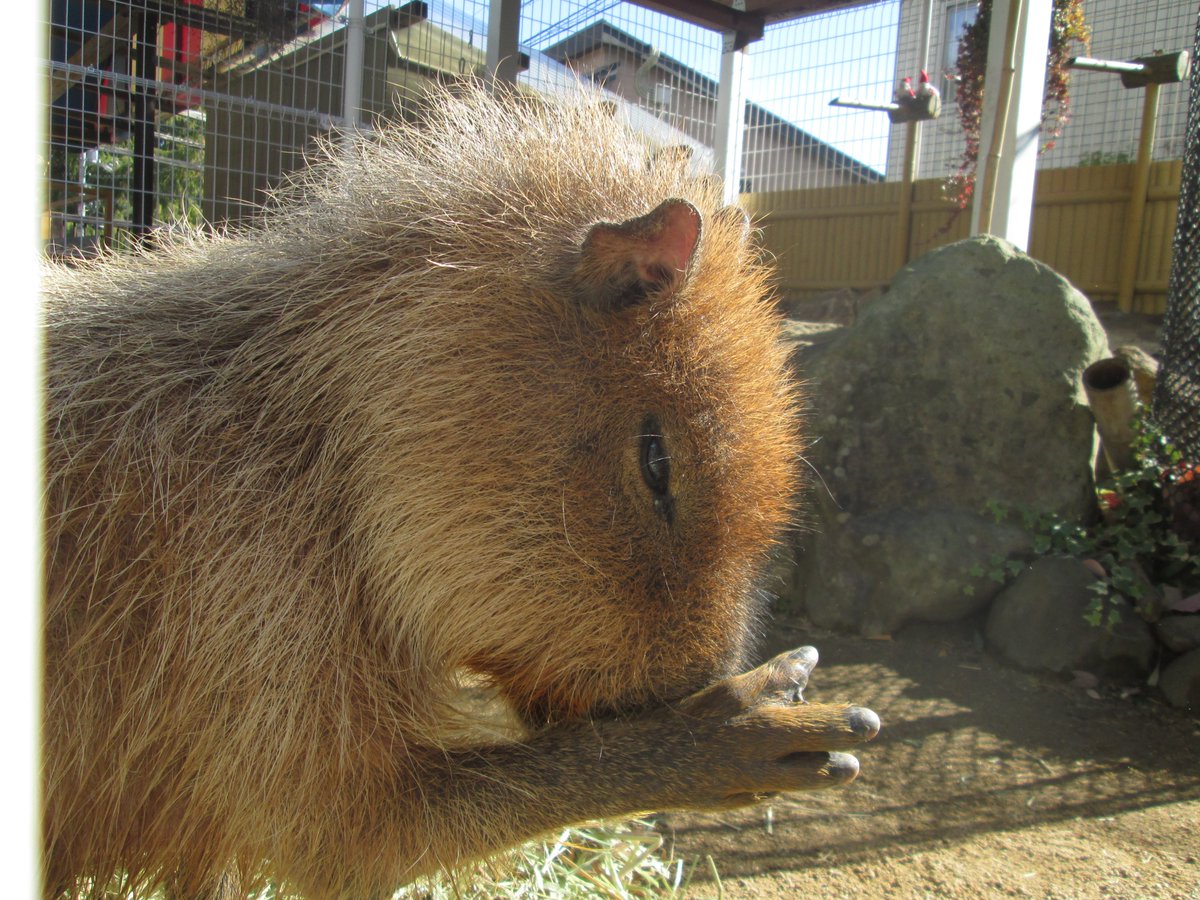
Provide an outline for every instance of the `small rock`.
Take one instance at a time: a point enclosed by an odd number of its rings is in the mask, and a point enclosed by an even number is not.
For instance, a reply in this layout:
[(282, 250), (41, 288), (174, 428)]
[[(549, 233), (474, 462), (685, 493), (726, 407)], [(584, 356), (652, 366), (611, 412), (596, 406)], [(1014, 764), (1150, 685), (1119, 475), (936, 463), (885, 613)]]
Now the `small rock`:
[(1059, 557), (1038, 559), (997, 596), (990, 610), (985, 632), (988, 645), (1005, 659), (1023, 668), (1056, 672), (1086, 671), (1115, 676), (1143, 676), (1150, 670), (1155, 650), (1155, 643), (1148, 626), (1129, 607), (1117, 606), (1119, 619), (1111, 628), (1092, 625), (1084, 618), (1095, 597), (1088, 587), (1095, 582), (1094, 574), (1078, 560)]
[(1176, 659), (1163, 669), (1160, 681), (1160, 687), (1169, 702), (1177, 708), (1200, 711), (1200, 649), (1190, 651)]
[(1159, 641), (1168, 649), (1176, 653), (1185, 653), (1200, 648), (1200, 614), (1176, 614), (1163, 616), (1155, 625), (1155, 633)]

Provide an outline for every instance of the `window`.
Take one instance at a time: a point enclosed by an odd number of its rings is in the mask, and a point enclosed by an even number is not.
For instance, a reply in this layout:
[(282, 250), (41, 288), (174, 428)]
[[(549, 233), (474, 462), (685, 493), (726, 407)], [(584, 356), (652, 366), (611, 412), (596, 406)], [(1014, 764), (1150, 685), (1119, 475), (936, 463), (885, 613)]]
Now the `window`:
[(615, 62), (597, 69), (588, 74), (590, 81), (598, 87), (607, 88), (619, 69), (619, 62)]
[(957, 68), (958, 47), (965, 27), (975, 21), (978, 11), (978, 5), (974, 2), (953, 4), (946, 9), (945, 28), (943, 34), (943, 46), (941, 72), (943, 76), (939, 86), (946, 102), (954, 102), (955, 90), (958, 84), (954, 78)]

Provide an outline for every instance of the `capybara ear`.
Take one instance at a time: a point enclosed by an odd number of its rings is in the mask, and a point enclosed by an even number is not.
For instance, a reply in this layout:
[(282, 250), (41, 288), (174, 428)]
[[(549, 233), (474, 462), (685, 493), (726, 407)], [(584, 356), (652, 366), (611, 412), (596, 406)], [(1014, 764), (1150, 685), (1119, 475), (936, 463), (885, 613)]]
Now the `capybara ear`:
[(585, 302), (599, 309), (620, 309), (642, 301), (652, 294), (669, 293), (676, 289), (684, 278), (699, 241), (702, 225), (700, 213), (689, 201), (669, 198), (648, 214), (618, 224), (598, 223), (591, 228), (582, 244), (578, 276)]

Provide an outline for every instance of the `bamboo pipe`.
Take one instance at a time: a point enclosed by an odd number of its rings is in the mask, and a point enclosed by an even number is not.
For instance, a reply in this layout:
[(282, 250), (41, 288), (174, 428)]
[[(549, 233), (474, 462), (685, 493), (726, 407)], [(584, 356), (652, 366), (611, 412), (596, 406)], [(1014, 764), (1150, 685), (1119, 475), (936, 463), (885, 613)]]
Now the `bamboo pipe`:
[(1110, 470), (1114, 474), (1133, 466), (1133, 421), (1137, 405), (1137, 400), (1130, 368), (1122, 359), (1114, 357), (1096, 362), (1086, 368), (1082, 375), (1083, 386), (1099, 432), (1103, 451)]
[(1137, 155), (1134, 168), (1129, 210), (1119, 267), (1117, 302), (1123, 312), (1132, 312), (1134, 290), (1141, 248), (1142, 231), (1147, 198), (1147, 192), (1159, 101), (1159, 83), (1151, 82), (1146, 84)]

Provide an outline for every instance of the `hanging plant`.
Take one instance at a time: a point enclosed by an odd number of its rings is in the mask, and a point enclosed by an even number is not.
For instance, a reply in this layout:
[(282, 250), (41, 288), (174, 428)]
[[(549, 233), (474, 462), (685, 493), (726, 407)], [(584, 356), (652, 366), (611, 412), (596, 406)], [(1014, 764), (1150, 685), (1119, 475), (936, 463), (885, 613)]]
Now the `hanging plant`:
[[(983, 93), (993, 0), (980, 0), (976, 20), (964, 27), (956, 60), (958, 83), (955, 96), (965, 140), (965, 150), (957, 171), (949, 180), (946, 191), (960, 210), (968, 207), (973, 196), (976, 172), (980, 149)], [(1086, 50), (1091, 38), (1084, 20), (1083, 0), (1054, 0), (1048, 52), (1047, 79), (1041, 118), (1042, 143), (1039, 153), (1051, 149), (1062, 132), (1070, 113), (1068, 60), (1081, 48)]]

